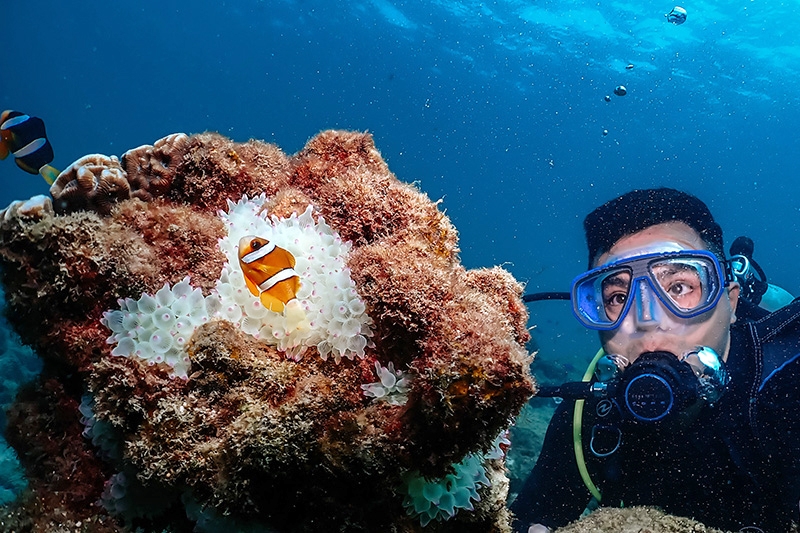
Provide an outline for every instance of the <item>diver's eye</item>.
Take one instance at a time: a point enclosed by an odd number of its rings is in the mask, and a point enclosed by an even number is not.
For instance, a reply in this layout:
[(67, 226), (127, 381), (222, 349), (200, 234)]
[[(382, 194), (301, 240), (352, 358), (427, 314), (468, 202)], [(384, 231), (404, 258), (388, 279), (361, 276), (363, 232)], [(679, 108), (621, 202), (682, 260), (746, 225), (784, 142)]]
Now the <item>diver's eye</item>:
[(606, 298), (604, 302), (606, 306), (614, 307), (619, 307), (623, 306), (627, 300), (627, 293), (623, 293), (619, 292), (612, 295)]
[(678, 282), (670, 285), (666, 291), (670, 298), (682, 308), (692, 308), (697, 306), (701, 303), (702, 291), (698, 286), (690, 283), (682, 282)]
[(668, 292), (675, 296), (679, 296), (684, 295), (690, 292), (692, 288), (688, 285), (683, 283), (675, 283), (669, 287)]
[(607, 316), (613, 320), (620, 316), (622, 310), (626, 304), (630, 290), (631, 274), (627, 271), (622, 271), (609, 276), (602, 281), (602, 300)]
[(626, 304), (628, 295), (627, 292), (617, 291), (604, 297), (603, 302), (606, 315), (612, 320), (616, 320), (620, 315), (622, 310)]

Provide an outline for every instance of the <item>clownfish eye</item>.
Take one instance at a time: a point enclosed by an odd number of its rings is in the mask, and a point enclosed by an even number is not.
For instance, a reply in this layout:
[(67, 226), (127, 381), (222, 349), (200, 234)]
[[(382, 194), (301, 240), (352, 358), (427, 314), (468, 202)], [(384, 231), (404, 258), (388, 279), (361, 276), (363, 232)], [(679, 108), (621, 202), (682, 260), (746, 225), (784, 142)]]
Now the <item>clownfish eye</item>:
[(262, 242), (258, 239), (253, 239), (250, 244), (253, 249), (255, 250), (259, 249), (262, 245)]

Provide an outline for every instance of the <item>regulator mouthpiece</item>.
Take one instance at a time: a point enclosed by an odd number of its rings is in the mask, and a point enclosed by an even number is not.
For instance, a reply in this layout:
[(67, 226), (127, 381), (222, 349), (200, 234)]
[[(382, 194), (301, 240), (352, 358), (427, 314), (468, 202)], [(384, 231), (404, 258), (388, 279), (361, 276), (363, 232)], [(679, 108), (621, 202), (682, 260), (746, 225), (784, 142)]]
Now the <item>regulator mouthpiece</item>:
[(619, 375), (630, 363), (628, 359), (621, 355), (615, 354), (604, 354), (598, 361), (595, 370), (595, 376), (598, 381), (606, 383), (611, 381), (618, 377)]
[(718, 354), (710, 347), (699, 346), (694, 350), (689, 352), (680, 359), (689, 365), (694, 372), (699, 382), (698, 391), (701, 398), (713, 405), (721, 396), (725, 388), (730, 381), (729, 375), (725, 368), (723, 363)]

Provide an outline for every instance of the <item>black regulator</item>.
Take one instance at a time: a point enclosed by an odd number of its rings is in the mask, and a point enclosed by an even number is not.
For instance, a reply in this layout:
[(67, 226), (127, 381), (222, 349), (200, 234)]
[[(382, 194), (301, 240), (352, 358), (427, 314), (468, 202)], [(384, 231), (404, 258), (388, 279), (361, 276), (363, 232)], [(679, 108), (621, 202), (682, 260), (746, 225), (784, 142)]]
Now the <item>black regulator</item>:
[(669, 352), (644, 352), (631, 365), (623, 356), (605, 355), (597, 361), (594, 381), (569, 382), (556, 387), (541, 387), (536, 395), (543, 397), (558, 397), (568, 399), (609, 399), (617, 406), (623, 419), (639, 424), (660, 424), (677, 418), (682, 414), (704, 405), (713, 405), (721, 396), (730, 379), (721, 360), (714, 350), (708, 347), (700, 347), (679, 357)]

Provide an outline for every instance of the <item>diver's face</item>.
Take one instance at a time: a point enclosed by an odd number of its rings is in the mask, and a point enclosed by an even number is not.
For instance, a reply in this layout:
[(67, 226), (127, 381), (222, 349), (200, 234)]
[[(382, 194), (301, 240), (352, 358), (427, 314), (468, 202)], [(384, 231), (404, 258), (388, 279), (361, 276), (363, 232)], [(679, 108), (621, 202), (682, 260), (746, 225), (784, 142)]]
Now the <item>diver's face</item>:
[[(630, 309), (618, 328), (600, 333), (601, 342), (606, 353), (622, 355), (632, 363), (644, 352), (665, 351), (680, 356), (700, 346), (707, 346), (715, 350), (723, 360), (727, 359), (730, 342), (730, 325), (736, 320), (735, 311), (739, 294), (739, 284), (731, 283), (724, 291), (716, 306), (711, 310), (693, 318), (685, 319), (673, 315), (655, 295), (636, 293)], [(609, 251), (598, 258), (595, 267), (626, 258), (650, 253), (685, 250), (707, 250), (706, 246), (697, 232), (683, 222), (670, 222), (656, 225), (620, 239)], [(643, 306), (644, 300), (650, 303), (644, 313), (632, 306)], [(644, 291), (653, 289), (645, 286)]]

